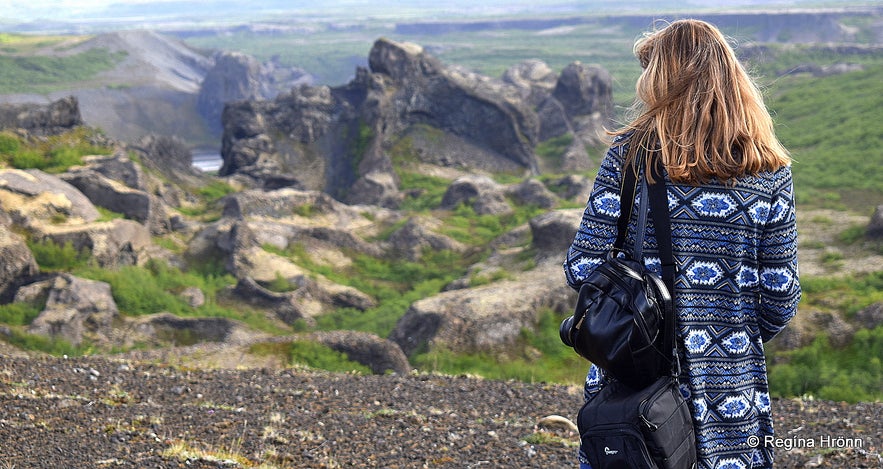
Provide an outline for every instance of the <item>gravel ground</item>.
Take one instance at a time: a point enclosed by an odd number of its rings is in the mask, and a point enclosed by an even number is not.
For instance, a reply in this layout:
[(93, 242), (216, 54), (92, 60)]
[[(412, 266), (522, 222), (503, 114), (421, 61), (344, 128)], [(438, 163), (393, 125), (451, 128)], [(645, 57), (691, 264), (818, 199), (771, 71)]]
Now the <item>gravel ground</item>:
[[(573, 416), (581, 401), (581, 390), (573, 386), (516, 383), (437, 375), (363, 376), (268, 368), (201, 370), (155, 363), (91, 358), (41, 358), (0, 355), (0, 468), (94, 468), (115, 467), (156, 468), (281, 467), (327, 468), (342, 467), (426, 468), (525, 467), (550, 468), (574, 467), (577, 437), (568, 427), (542, 421), (548, 415)], [(776, 400), (774, 407), (781, 444), (804, 447), (778, 450), (778, 467), (883, 468), (880, 452), (883, 441), (883, 403), (851, 405), (813, 400)]]

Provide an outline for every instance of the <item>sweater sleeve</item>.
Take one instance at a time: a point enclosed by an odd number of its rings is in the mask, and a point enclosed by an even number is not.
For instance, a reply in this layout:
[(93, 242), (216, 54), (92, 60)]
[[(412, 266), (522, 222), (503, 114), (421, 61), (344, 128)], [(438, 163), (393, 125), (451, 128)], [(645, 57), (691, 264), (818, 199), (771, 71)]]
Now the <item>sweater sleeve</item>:
[(620, 205), (619, 197), (622, 175), (622, 144), (610, 148), (603, 159), (597, 175), (578, 229), (564, 261), (564, 272), (568, 285), (578, 290), (581, 282), (603, 261), (615, 242)]
[(791, 167), (785, 167), (778, 170), (777, 184), (771, 200), (768, 220), (760, 240), (759, 251), (759, 262), (761, 295), (760, 308), (758, 319), (763, 341), (769, 341), (786, 326), (796, 313), (801, 294), (798, 276), (797, 249), (797, 233)]

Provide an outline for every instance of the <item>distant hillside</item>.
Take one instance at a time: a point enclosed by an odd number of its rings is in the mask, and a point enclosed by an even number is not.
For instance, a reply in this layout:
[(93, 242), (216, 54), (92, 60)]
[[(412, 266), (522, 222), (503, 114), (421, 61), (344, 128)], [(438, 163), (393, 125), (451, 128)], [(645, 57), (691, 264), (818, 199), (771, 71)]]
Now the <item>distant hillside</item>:
[(860, 71), (823, 77), (813, 77), (805, 74), (778, 81), (768, 104), (775, 114), (779, 136), (793, 154), (796, 192), (798, 204), (805, 206), (835, 208), (847, 208), (862, 214), (870, 214), (875, 206), (883, 203), (883, 125), (878, 124), (883, 121), (883, 65), (875, 65)]
[[(72, 95), (78, 98), (84, 120), (88, 125), (102, 129), (111, 136), (126, 141), (134, 141), (147, 134), (175, 135), (195, 145), (210, 145), (214, 142), (206, 125), (196, 112), (196, 94), (205, 75), (212, 62), (209, 57), (176, 39), (147, 31), (124, 31), (96, 36), (71, 45), (67, 42), (36, 50), (24, 56), (10, 57), (0, 56), (4, 63), (4, 74), (19, 76), (21, 82), (17, 92), (0, 96), (0, 102), (23, 103), (47, 103)], [(100, 58), (99, 66), (86, 67)], [(39, 58), (50, 65), (40, 66)], [(55, 68), (47, 68), (52, 64), (57, 64)]]
[(0, 54), (0, 94), (0, 103), (48, 103), (71, 95), (78, 98), (84, 120), (88, 125), (101, 129), (110, 136), (123, 141), (134, 142), (149, 134), (178, 137), (193, 147), (219, 148), (220, 115), (226, 100), (259, 97), (271, 97), (301, 80), (309, 82), (309, 77), (299, 69), (274, 63), (262, 64), (251, 57), (197, 49), (172, 36), (144, 30), (127, 30), (91, 36), (59, 37), (5, 36), (7, 47)]

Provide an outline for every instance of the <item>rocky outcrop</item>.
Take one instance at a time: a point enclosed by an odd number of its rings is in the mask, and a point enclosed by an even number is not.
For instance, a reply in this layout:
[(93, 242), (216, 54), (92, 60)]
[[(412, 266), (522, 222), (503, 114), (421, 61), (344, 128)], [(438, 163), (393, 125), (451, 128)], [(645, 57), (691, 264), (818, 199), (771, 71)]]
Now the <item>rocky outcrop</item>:
[(346, 223), (346, 220), (363, 218), (359, 211), (352, 207), (341, 203), (335, 200), (327, 194), (316, 191), (306, 191), (289, 188), (285, 188), (271, 191), (257, 190), (246, 190), (232, 194), (223, 199), (223, 216), (237, 219), (256, 218), (284, 218), (300, 214), (312, 217), (333, 217), (340, 223)]
[(557, 256), (563, 259), (564, 254), (572, 243), (583, 212), (583, 209), (565, 209), (546, 212), (530, 220), (529, 225), (532, 235), (532, 246), (541, 256)]
[[(316, 232), (301, 233), (301, 229), (282, 223), (254, 222), (254, 230), (250, 222), (225, 218), (201, 230), (191, 241), (186, 256), (191, 259), (223, 259), (226, 269), (239, 280), (231, 293), (241, 300), (270, 311), (281, 320), (289, 324), (301, 319), (311, 324), (315, 317), (336, 308), (347, 307), (362, 310), (375, 306), (376, 302), (369, 296), (354, 288), (334, 283), (299, 266), (287, 258), (263, 249), (264, 244), (274, 245), (282, 249), (301, 240), (324, 250), (338, 242), (345, 246), (354, 246), (351, 240), (358, 239), (349, 233), (316, 227)], [(267, 287), (280, 279), (286, 282), (289, 291), (273, 291)], [(379, 252), (376, 247), (366, 247), (375, 253)], [(342, 239), (335, 240), (335, 234)]]
[(213, 55), (213, 66), (207, 71), (197, 96), (197, 110), (206, 121), (213, 132), (219, 135), (223, 129), (221, 119), (224, 108), (227, 103), (244, 100), (256, 100), (271, 99), (278, 95), (280, 91), (311, 82), (311, 78), (302, 70), (292, 67), (283, 67), (275, 62), (261, 63), (253, 57), (239, 52), (222, 51)]
[(97, 263), (102, 266), (131, 265), (137, 263), (140, 255), (151, 243), (150, 234), (145, 226), (133, 220), (117, 219), (106, 222), (98, 221), (100, 215), (91, 200), (75, 187), (58, 177), (35, 170), (1, 170), (0, 175), (0, 208), (9, 215), (12, 222), (29, 232), (34, 241), (51, 241), (60, 247), (68, 243), (78, 251), (91, 253)]
[[(495, 272), (506, 271), (503, 280), (472, 287), (466, 278), (454, 282), (440, 294), (413, 302), (388, 338), (397, 343), (407, 355), (434, 349), (471, 353), (479, 352), (508, 353), (518, 341), (522, 330), (534, 328), (542, 311), (551, 310), (563, 316), (570, 312), (576, 299), (575, 293), (563, 281), (560, 262), (575, 233), (581, 214), (581, 209), (568, 209), (549, 212), (533, 218), (526, 227), (516, 228), (493, 242), (495, 250), (488, 259), (472, 267), (469, 277), (493, 276)], [(523, 258), (526, 247), (532, 254), (537, 267), (525, 271), (516, 259)], [(530, 240), (530, 246), (524, 246), (526, 240)]]
[(223, 342), (234, 345), (240, 342), (237, 337), (248, 335), (240, 331), (246, 328), (236, 321), (226, 318), (182, 318), (169, 313), (160, 313), (143, 317), (130, 319), (128, 325), (121, 329), (125, 331), (127, 336), (124, 345), (130, 346), (134, 344), (136, 338), (139, 342), (157, 345), (164, 345), (183, 346), (211, 342)]
[(579, 62), (573, 62), (562, 70), (552, 94), (562, 105), (568, 116), (572, 118), (580, 116), (590, 116), (595, 113), (607, 116), (611, 115), (613, 107), (611, 89), (612, 78), (606, 70), (598, 66), (585, 65)]
[(388, 340), (369, 333), (354, 331), (327, 331), (310, 334), (311, 339), (347, 356), (349, 360), (362, 364), (370, 368), (374, 374), (385, 374), (391, 372), (399, 374), (406, 374), (410, 372), (411, 367), (406, 356), (396, 344)]
[(68, 131), (75, 127), (83, 125), (77, 98), (71, 96), (66, 98), (55, 101), (47, 105), (26, 104), (18, 105), (8, 105), (0, 106), (0, 129), (21, 129), (30, 134), (43, 136), (56, 134)]
[(497, 215), (509, 213), (513, 210), (505, 196), (505, 187), (497, 183), (487, 176), (479, 176), (469, 175), (460, 177), (450, 184), (441, 201), (440, 208), (445, 209), (453, 209), (462, 204), (466, 204), (472, 207), (477, 215)]
[(513, 85), (518, 88), (522, 97), (529, 103), (534, 106), (539, 106), (554, 89), (557, 81), (557, 77), (554, 71), (544, 62), (540, 60), (534, 59), (524, 61), (511, 67), (505, 71), (502, 77), (503, 82)]
[(162, 234), (168, 232), (170, 224), (163, 202), (160, 198), (146, 192), (129, 187), (96, 171), (86, 168), (80, 168), (59, 176), (64, 180), (80, 190), (95, 205), (123, 215), (127, 218), (147, 225), (153, 234)]
[(252, 278), (248, 277), (240, 278), (232, 292), (235, 296), (249, 304), (270, 311), (278, 318), (287, 324), (293, 324), (297, 321), (306, 319), (308, 323), (312, 322), (310, 318), (312, 317), (302, 306), (297, 304), (291, 294), (274, 292), (262, 286)]
[(585, 204), (591, 192), (593, 184), (593, 179), (582, 175), (568, 175), (559, 179), (548, 182), (549, 188), (559, 195), (563, 199), (583, 204)]
[(59, 246), (64, 246), (69, 243), (74, 250), (81, 253), (85, 253), (100, 267), (114, 267), (140, 264), (147, 261), (149, 257), (149, 249), (152, 245), (151, 235), (147, 227), (133, 220), (121, 219), (116, 219), (105, 222), (97, 222), (88, 224), (66, 225), (45, 225), (31, 235), (35, 240), (44, 242), (50, 241)]
[(553, 208), (559, 201), (558, 197), (553, 193), (541, 182), (534, 178), (530, 178), (514, 186), (509, 192), (514, 199), (522, 205), (532, 206), (547, 209)]
[(589, 164), (584, 146), (598, 142), (596, 134), (612, 113), (610, 76), (600, 68), (574, 63), (557, 78), (543, 62), (531, 61), (512, 67), (500, 81), (442, 63), (415, 44), (401, 43), (382, 38), (376, 41), (369, 54), (369, 69), (358, 69), (354, 80), (341, 87), (302, 86), (266, 102), (253, 100), (236, 102), (225, 108), (221, 175), (239, 175), (260, 188), (288, 187), (324, 191), (345, 202), (395, 207), (400, 199), (396, 194), (397, 181), (387, 150), (405, 138), (416, 156), (428, 164), (534, 174), (541, 170), (534, 148), (545, 139), (570, 135), (572, 143), (562, 158), (562, 169), (586, 169)]
[(548, 283), (547, 278), (560, 278), (560, 267), (550, 263), (541, 268), (519, 275), (515, 280), (505, 280), (473, 288), (448, 291), (414, 302), (397, 324), (388, 338), (400, 346), (407, 355), (438, 348), (455, 352), (474, 353), (478, 352), (505, 353), (515, 345), (521, 335), (522, 329), (534, 329), (542, 309), (550, 309), (562, 314), (570, 309), (572, 298), (564, 282)]
[(225, 103), (246, 99), (252, 100), (264, 98), (260, 77), (261, 69), (260, 64), (255, 58), (241, 53), (233, 52), (223, 52), (215, 55), (213, 67), (209, 69), (202, 83), (197, 99), (197, 109), (206, 120), (212, 130), (218, 133), (222, 130), (221, 123), (221, 116)]
[(303, 189), (321, 190), (327, 186), (325, 171), (329, 162), (316, 153), (310, 146), (328, 133), (335, 118), (337, 103), (333, 98), (329, 87), (314, 87), (302, 86), (282, 95), (271, 102), (255, 101), (245, 101), (232, 104), (224, 108), (222, 120), (224, 127), (221, 152), (223, 164), (219, 171), (222, 176), (236, 173), (250, 177), (259, 187), (274, 188), (288, 186)]
[(112, 327), (118, 318), (119, 313), (111, 292), (110, 284), (81, 278), (66, 274), (60, 274), (48, 280), (28, 286), (23, 294), (33, 297), (46, 295), (45, 308), (28, 328), (28, 333), (60, 338), (74, 345), (79, 345), (85, 341), (98, 344), (108, 344), (112, 335)]
[(88, 223), (97, 220), (100, 214), (90, 200), (73, 186), (57, 177), (40, 171), (41, 170), (0, 170), (0, 209), (7, 213), (14, 223), (30, 230), (38, 225), (63, 222), (72, 223)]
[(437, 233), (432, 230), (441, 223), (436, 220), (410, 218), (402, 227), (392, 233), (388, 240), (390, 246), (389, 250), (393, 256), (417, 262), (427, 251), (448, 251), (459, 253), (465, 251), (465, 246), (449, 237)]
[(458, 68), (445, 66), (432, 56), (425, 54), (420, 46), (381, 39), (376, 41), (369, 56), (369, 64), (372, 72), (389, 78), (394, 95), (391, 101), (393, 121), (384, 123), (403, 129), (414, 124), (426, 124), (472, 141), (509, 159), (528, 170), (536, 173), (538, 169), (532, 148), (537, 142), (538, 118), (529, 106), (515, 98), (515, 91), (504, 84)]

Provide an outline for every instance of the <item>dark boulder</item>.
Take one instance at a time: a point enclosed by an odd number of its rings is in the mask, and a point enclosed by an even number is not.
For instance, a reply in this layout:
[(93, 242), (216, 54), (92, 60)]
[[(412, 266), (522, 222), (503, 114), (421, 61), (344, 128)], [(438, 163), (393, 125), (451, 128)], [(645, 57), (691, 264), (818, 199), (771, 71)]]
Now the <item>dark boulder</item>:
[(111, 287), (107, 283), (80, 278), (69, 274), (61, 274), (48, 281), (43, 283), (46, 293), (46, 304), (44, 309), (28, 328), (28, 333), (61, 338), (74, 345), (78, 345), (86, 341), (105, 345), (111, 340), (113, 323), (118, 319), (119, 313), (111, 292)]
[(530, 178), (517, 185), (510, 189), (511, 196), (523, 205), (533, 206), (545, 209), (553, 208), (558, 202), (558, 198), (541, 182), (534, 178)]
[(529, 224), (532, 235), (532, 246), (541, 257), (559, 257), (563, 259), (566, 252), (573, 241), (582, 215), (583, 209), (567, 209), (547, 212), (530, 220)]
[(221, 117), (224, 106), (227, 102), (249, 99), (259, 99), (265, 97), (262, 90), (261, 69), (261, 64), (253, 57), (237, 52), (223, 52), (215, 55), (213, 67), (209, 69), (202, 83), (197, 99), (197, 111), (205, 118), (213, 132), (220, 134), (222, 130)]
[(14, 105), (7, 104), (0, 106), (0, 129), (22, 129), (33, 135), (52, 135), (68, 131), (75, 127), (83, 125), (83, 121), (80, 112), (78, 101), (76, 97), (71, 96), (53, 102), (47, 105), (28, 104)]
[(870, 220), (866, 233), (868, 238), (880, 240), (883, 239), (883, 205), (879, 205), (876, 209)]
[(567, 66), (561, 73), (552, 95), (560, 102), (569, 116), (589, 115), (595, 113), (600, 113), (606, 115), (612, 115), (613, 104), (612, 99), (612, 78), (606, 70), (598, 66), (586, 65), (579, 62), (574, 62)]
[(334, 350), (345, 354), (350, 360), (367, 366), (376, 374), (384, 374), (390, 372), (401, 374), (406, 374), (410, 372), (411, 368), (407, 358), (401, 349), (393, 342), (370, 333), (354, 331), (330, 331), (326, 332), (316, 332), (311, 335), (312, 339)]
[(104, 176), (100, 173), (86, 168), (82, 168), (60, 175), (61, 178), (75, 187), (88, 197), (93, 204), (123, 215), (127, 218), (137, 221), (149, 227), (151, 233), (158, 235), (168, 232), (170, 228), (170, 223), (164, 205), (159, 197), (140, 190), (130, 188)]
[(488, 177), (468, 175), (459, 178), (451, 183), (442, 198), (440, 209), (453, 209), (462, 204), (470, 205), (478, 215), (490, 214), (495, 215), (509, 213), (512, 209), (505, 197), (505, 187), (497, 183)]

